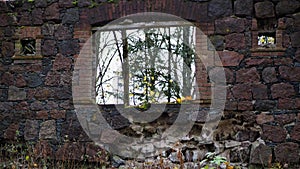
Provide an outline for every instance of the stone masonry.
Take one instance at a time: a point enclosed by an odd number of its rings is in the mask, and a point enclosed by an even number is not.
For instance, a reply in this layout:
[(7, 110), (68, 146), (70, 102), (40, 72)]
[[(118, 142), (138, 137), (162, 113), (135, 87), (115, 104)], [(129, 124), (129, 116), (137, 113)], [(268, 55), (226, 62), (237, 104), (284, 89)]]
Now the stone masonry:
[[(97, 152), (109, 153), (94, 145), (82, 128), (77, 118), (73, 101), (72, 86), (72, 78), (84, 78), (85, 74), (75, 69), (75, 63), (80, 61), (79, 54), (85, 43), (91, 35), (93, 27), (102, 26), (111, 21), (127, 15), (143, 12), (161, 12), (175, 15), (194, 23), (212, 42), (222, 63), (215, 61), (215, 55), (208, 55), (214, 69), (197, 68), (197, 78), (199, 85), (199, 91), (203, 96), (204, 100), (209, 100), (211, 96), (211, 83), (208, 75), (218, 73), (218, 67), (225, 67), (227, 96), (224, 113), (218, 127), (213, 134), (213, 140), (204, 143), (197, 139), (202, 127), (207, 112), (205, 108), (200, 110), (195, 125), (190, 132), (190, 137), (182, 139), (180, 151), (184, 157), (185, 166), (196, 165), (204, 156), (205, 152), (212, 151), (226, 157), (231, 162), (246, 168), (253, 167), (261, 168), (271, 162), (279, 162), (286, 165), (290, 168), (299, 168), (300, 156), (300, 37), (300, 0), (135, 0), (118, 0), (114, 1), (98, 0), (33, 0), (0, 1), (0, 143), (4, 144), (10, 141), (22, 140), (35, 142), (35, 152), (52, 158), (82, 160), (83, 155), (89, 155), (89, 161), (105, 161), (112, 165), (118, 166), (116, 157), (108, 159), (106, 155), (97, 156)], [(156, 134), (157, 124), (142, 127), (131, 124), (112, 107), (106, 106), (99, 106), (108, 122), (112, 123), (114, 128), (126, 134)], [(35, 39), (35, 55), (22, 56), (21, 47), (24, 38)], [(258, 35), (267, 33), (274, 35), (275, 41), (274, 47), (263, 48), (258, 45)], [(167, 117), (162, 119), (170, 126), (178, 105), (173, 105), (165, 112)], [(175, 164), (179, 162), (174, 153), (180, 149), (174, 149), (167, 152), (164, 157)], [(88, 100), (94, 97), (93, 91), (89, 91), (87, 95), (78, 92), (76, 97), (81, 96), (83, 100)], [(93, 79), (85, 85), (89, 88), (93, 83)], [(92, 58), (86, 58), (82, 61), (92, 61)], [(93, 68), (86, 69), (92, 73)], [(84, 52), (90, 52), (88, 47)]]

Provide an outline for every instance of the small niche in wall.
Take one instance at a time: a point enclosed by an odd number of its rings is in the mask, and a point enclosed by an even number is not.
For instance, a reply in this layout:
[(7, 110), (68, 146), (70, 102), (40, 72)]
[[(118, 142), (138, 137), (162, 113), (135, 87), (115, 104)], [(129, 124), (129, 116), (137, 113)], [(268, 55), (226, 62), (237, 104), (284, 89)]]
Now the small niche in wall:
[(275, 32), (268, 32), (264, 33), (258, 33), (258, 46), (262, 48), (275, 48), (276, 46), (276, 36)]
[(256, 21), (258, 20), (254, 19), (252, 21), (252, 44), (251, 55), (254, 56), (281, 56), (285, 53), (285, 48), (283, 48), (283, 40), (282, 38), (283, 30), (282, 28), (277, 26), (278, 25), (277, 20), (272, 19), (262, 20)]
[(16, 34), (15, 49), (15, 54), (13, 57), (14, 60), (27, 60), (40, 59), (42, 58), (41, 51), (41, 41), (42, 37), (41, 32), (41, 28), (39, 27), (23, 27), (19, 28)]
[(21, 50), (20, 54), (26, 56), (34, 56), (36, 53), (36, 43), (35, 39), (31, 38), (23, 38), (25, 39), (21, 39)]

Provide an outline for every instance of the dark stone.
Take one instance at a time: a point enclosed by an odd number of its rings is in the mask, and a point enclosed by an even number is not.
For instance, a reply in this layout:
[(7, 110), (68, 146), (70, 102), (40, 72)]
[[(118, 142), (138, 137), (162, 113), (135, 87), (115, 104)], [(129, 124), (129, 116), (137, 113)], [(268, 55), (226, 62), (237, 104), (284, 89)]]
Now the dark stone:
[(53, 24), (45, 23), (47, 24), (43, 24), (41, 28), (42, 32), (42, 35), (47, 36), (53, 36), (55, 31), (55, 25)]
[(268, 18), (275, 17), (274, 6), (274, 4), (273, 3), (268, 1), (263, 1), (265, 2), (259, 2), (255, 3), (254, 7), (255, 9), (255, 13), (257, 18)]
[(268, 165), (266, 164), (268, 164), (270, 159), (272, 159), (272, 148), (267, 146), (263, 144), (259, 144), (258, 146), (252, 148), (250, 158), (250, 164)]
[(8, 95), (8, 100), (15, 101), (19, 100), (23, 100), (26, 99), (26, 93), (24, 89), (22, 88), (18, 88), (14, 86), (9, 86)]
[(45, 104), (45, 109), (49, 110), (53, 110), (58, 109), (58, 104), (54, 101), (48, 101), (46, 105)]
[(294, 114), (282, 114), (278, 115), (275, 115), (275, 121), (277, 122), (282, 126), (287, 125), (285, 124), (289, 124), (295, 121), (296, 117), (296, 115)]
[(5, 0), (3, 3), (3, 0), (0, 4), (0, 11), (2, 11), (4, 13), (8, 11), (9, 7), (7, 4), (6, 2), (5, 4)]
[(295, 106), (295, 100), (291, 98), (284, 98), (282, 99), (278, 99), (278, 109), (284, 109), (289, 110), (297, 108)]
[(79, 49), (79, 46), (78, 41), (74, 40), (65, 40), (59, 43), (59, 52), (64, 55), (73, 55), (77, 53)]
[(69, 8), (74, 6), (73, 2), (76, 2), (73, 0), (59, 0), (58, 5), (59, 3), (59, 7), (65, 8)]
[[(7, 113), (11, 111), (13, 107), (13, 104), (10, 102), (0, 102), (0, 113)], [(1, 118), (3, 116), (0, 116), (0, 120), (4, 120)]]
[(282, 78), (289, 81), (293, 81), (300, 82), (300, 76), (299, 78), (300, 71), (300, 67), (292, 67), (284, 66), (280, 66), (279, 69), (279, 73)]
[(69, 141), (90, 141), (89, 137), (87, 136), (85, 132), (82, 128), (81, 124), (80, 124), (76, 115), (74, 112), (66, 112), (66, 119), (62, 124), (62, 126), (61, 133), (63, 137), (68, 137), (64, 139), (66, 139)]
[(49, 121), (45, 121), (41, 123), (41, 125), (39, 135), (39, 139), (41, 140), (54, 139), (55, 141), (56, 137), (56, 124), (55, 120), (47, 120)]
[(208, 16), (211, 17), (215, 18), (229, 16), (232, 14), (232, 2), (229, 0), (213, 0), (209, 2), (208, 7)]
[(39, 8), (43, 8), (47, 7), (47, 1), (45, 0), (35, 0), (34, 3), (35, 1), (35, 6)]
[(235, 137), (235, 140), (238, 141), (249, 141), (253, 142), (254, 141), (260, 136), (259, 131), (255, 131), (250, 129), (246, 129), (244, 130), (238, 131)]
[(27, 73), (25, 77), (28, 87), (37, 87), (41, 85), (42, 85), (43, 82), (42, 79), (39, 74), (35, 73)]
[(18, 87), (25, 87), (27, 84), (25, 79), (23, 75), (21, 74), (17, 74), (19, 75), (16, 75), (15, 85)]
[(242, 69), (237, 71), (236, 74), (236, 82), (249, 83), (255, 82), (259, 82), (260, 78), (260, 76), (258, 72), (255, 67), (253, 67), (249, 69)]
[(39, 88), (36, 92), (34, 96), (37, 100), (46, 100), (52, 97), (53, 97), (53, 91), (51, 89), (47, 88)]
[(275, 109), (276, 109), (276, 102), (272, 100), (256, 100), (254, 104), (254, 110), (261, 111), (269, 111)]
[(245, 29), (245, 20), (240, 18), (226, 17), (228, 18), (219, 19), (215, 21), (215, 26), (216, 30), (215, 30), (217, 34), (225, 34), (236, 33), (240, 33), (244, 31)]
[(67, 100), (68, 101), (65, 101), (59, 104), (59, 108), (60, 107), (66, 110), (69, 110), (73, 108), (73, 105), (71, 101)]
[(52, 5), (48, 6), (45, 10), (44, 14), (44, 18), (47, 20), (52, 20), (56, 21), (60, 19), (60, 16), (59, 7), (57, 3), (53, 3)]
[(247, 58), (249, 59), (245, 60), (246, 65), (249, 66), (255, 66), (259, 67), (264, 66), (262, 67), (266, 66), (271, 65), (273, 64), (273, 60), (268, 58), (258, 58), (260, 59), (256, 58)]
[(223, 64), (218, 66), (238, 66), (244, 57), (243, 55), (233, 51), (220, 51), (222, 52), (218, 52), (219, 57), (222, 63)]
[(32, 20), (33, 24), (38, 25), (42, 25), (43, 23), (43, 10), (40, 8), (35, 8), (34, 10), (33, 8), (32, 15)]
[(300, 141), (300, 123), (298, 122), (294, 127), (292, 130), (291, 135), (291, 139), (298, 141)]
[(239, 101), (238, 104), (238, 110), (246, 111), (247, 110), (253, 110), (253, 103), (250, 101)]
[(40, 110), (42, 111), (37, 111), (35, 116), (37, 120), (47, 120), (49, 118), (48, 111), (46, 110)]
[(228, 49), (244, 49), (246, 45), (245, 42), (245, 37), (243, 33), (235, 33), (227, 35), (225, 37), (225, 48)]
[(7, 86), (15, 84), (14, 83), (14, 79), (13, 74), (12, 74), (8, 72), (4, 72), (6, 73), (2, 74), (1, 81), (0, 79), (1, 84), (7, 85)]
[(20, 124), (16, 124), (14, 123), (10, 125), (9, 126), (6, 130), (4, 134), (4, 138), (8, 140), (16, 140), (18, 136), (17, 134), (17, 130), (18, 131), (20, 126), (18, 125)]
[(32, 120), (26, 120), (24, 130), (24, 136), (25, 140), (34, 140), (38, 138), (39, 125), (38, 121)]
[(264, 69), (263, 68), (262, 74), (262, 78), (264, 81), (264, 82), (268, 83), (272, 83), (278, 81), (276, 71), (274, 67), (268, 67)]
[(230, 150), (230, 162), (242, 162), (249, 161), (250, 153), (250, 149), (247, 147), (237, 147)]
[(268, 99), (267, 86), (263, 84), (259, 83), (258, 84), (254, 84), (252, 85), (252, 89), (253, 99), (259, 100)]
[(209, 38), (211, 42), (217, 51), (221, 51), (224, 50), (224, 36), (218, 35), (213, 35), (215, 36), (210, 36)]
[(254, 9), (250, 8), (253, 6), (253, 0), (238, 0), (234, 1), (234, 11), (235, 15), (240, 16), (251, 16), (252, 14), (252, 10)]
[(283, 0), (285, 1), (280, 1), (276, 6), (276, 11), (277, 15), (282, 16), (282, 15), (291, 14), (295, 12), (300, 6), (300, 2), (297, 0)]
[(0, 89), (0, 100), (1, 102), (6, 100), (8, 97), (8, 91), (4, 89)]
[(55, 71), (50, 71), (47, 75), (45, 79), (45, 85), (50, 86), (56, 86), (60, 85), (60, 81), (61, 77), (59, 72)]
[(237, 99), (243, 99), (250, 100), (252, 99), (251, 86), (248, 84), (237, 84), (233, 86), (232, 90), (233, 96)]
[(275, 147), (274, 151), (276, 159), (276, 161), (284, 164), (285, 163), (291, 164), (292, 163), (299, 164), (300, 155), (299, 154), (299, 145), (296, 143), (288, 142), (286, 143), (282, 143)]
[(274, 118), (272, 114), (262, 113), (258, 115), (257, 116), (256, 120), (257, 124), (261, 125), (267, 123), (269, 123), (274, 121)]
[(91, 2), (90, 1), (82, 0), (78, 0), (78, 6), (81, 7), (86, 7), (91, 5)]
[(129, 126), (130, 124), (130, 122), (124, 117), (120, 115), (116, 115), (118, 116), (108, 117), (107, 120), (109, 124), (110, 124), (112, 128), (116, 130), (124, 128)]
[(55, 37), (59, 40), (64, 40), (73, 38), (72, 37), (72, 31), (70, 27), (62, 26), (64, 25), (59, 25), (56, 29), (55, 33)]
[(300, 38), (299, 40), (300, 35), (300, 31), (298, 32), (294, 32), (296, 33), (291, 34), (291, 42), (293, 47), (300, 47)]
[(20, 17), (19, 24), (24, 25), (31, 25), (32, 23), (32, 15), (27, 11), (22, 12), (20, 13)]
[(265, 140), (271, 141), (276, 143), (280, 143), (285, 141), (287, 134), (286, 132), (282, 127), (278, 126), (267, 125), (263, 125), (262, 130), (263, 128), (262, 138)]
[(1, 46), (2, 56), (6, 57), (10, 57), (14, 55), (14, 43), (10, 42), (4, 42), (6, 41), (2, 42), (2, 48)]
[(39, 101), (33, 101), (35, 102), (31, 103), (30, 108), (31, 110), (36, 111), (42, 110), (44, 107), (43, 103)]
[(300, 49), (299, 47), (295, 53), (295, 58), (299, 63), (300, 61)]
[(53, 64), (53, 70), (57, 71), (64, 70), (70, 70), (72, 65), (72, 61), (71, 59), (60, 54), (57, 54)]
[(45, 40), (43, 45), (42, 46), (42, 54), (46, 56), (56, 55), (55, 54), (57, 53), (56, 46), (56, 41), (54, 40)]
[(271, 86), (272, 97), (275, 99), (280, 98), (288, 98), (295, 95), (295, 90), (293, 86), (287, 83), (278, 83), (280, 84), (275, 84)]
[(9, 24), (9, 16), (5, 13), (1, 14), (0, 15), (0, 19), (1, 17), (0, 22), (0, 26), (8, 26)]
[(240, 121), (244, 122), (251, 125), (255, 123), (256, 121), (255, 122), (256, 114), (254, 112), (250, 111), (244, 111), (246, 112), (236, 114), (236, 117), (235, 118)]
[(66, 12), (66, 13), (63, 14), (62, 21), (63, 24), (74, 24), (79, 21), (79, 12), (77, 8), (70, 8), (72, 9), (68, 9)]
[(53, 119), (65, 119), (66, 113), (66, 111), (64, 110), (50, 110), (50, 117)]
[(72, 97), (72, 91), (70, 87), (63, 87), (59, 88), (56, 88), (54, 92), (55, 92), (55, 94), (54, 98), (56, 99), (60, 99), (62, 100), (67, 99), (71, 99)]

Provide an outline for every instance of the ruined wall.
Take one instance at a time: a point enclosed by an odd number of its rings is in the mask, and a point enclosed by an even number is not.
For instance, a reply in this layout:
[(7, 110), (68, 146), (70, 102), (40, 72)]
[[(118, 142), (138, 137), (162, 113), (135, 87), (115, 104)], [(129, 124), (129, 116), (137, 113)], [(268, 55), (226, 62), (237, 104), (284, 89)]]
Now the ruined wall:
[[(36, 0), (32, 1), (14, 1), (0, 2), (0, 44), (1, 48), (0, 63), (0, 139), (2, 143), (19, 139), (26, 141), (37, 141), (36, 149), (46, 148), (46, 155), (62, 159), (65, 151), (72, 150), (67, 158), (71, 158), (80, 160), (83, 154), (94, 155), (99, 150), (91, 142), (82, 129), (77, 119), (72, 101), (72, 76), (75, 62), (83, 45), (90, 36), (93, 26), (101, 26), (105, 23), (124, 16), (140, 12), (162, 12), (172, 14), (183, 18), (195, 23), (211, 40), (217, 50), (225, 70), (227, 82), (227, 99), (223, 118), (214, 134), (214, 142), (203, 144), (197, 142), (193, 148), (184, 147), (185, 161), (190, 161), (185, 152), (189, 152), (193, 155), (210, 150), (220, 152), (234, 163), (268, 164), (269, 160), (290, 163), (291, 166), (299, 163), (300, 119), (299, 111), (300, 107), (300, 2), (296, 0), (202, 0), (194, 1), (164, 0), (160, 1), (140, 0), (120, 1), (112, 3), (83, 0), (74, 1), (70, 0)], [(36, 52), (34, 56), (22, 57), (22, 38), (34, 38), (36, 46)], [(265, 48), (258, 47), (257, 37), (265, 33), (274, 35), (276, 42), (273, 47)], [(205, 74), (205, 80), (207, 84), (199, 87), (200, 91), (206, 92), (209, 99), (209, 80)], [(196, 126), (191, 132), (201, 128), (205, 111), (201, 111)], [(103, 157), (89, 159), (98, 160)], [(221, 66), (219, 62), (214, 66)], [(202, 146), (211, 147), (207, 149)]]

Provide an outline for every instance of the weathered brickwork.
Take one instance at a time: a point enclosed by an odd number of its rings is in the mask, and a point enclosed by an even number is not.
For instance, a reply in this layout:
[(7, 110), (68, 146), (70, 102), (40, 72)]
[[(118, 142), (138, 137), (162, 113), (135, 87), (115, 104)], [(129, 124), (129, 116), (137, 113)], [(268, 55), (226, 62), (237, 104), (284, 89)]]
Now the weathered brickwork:
[[(104, 151), (93, 145), (89, 138), (82, 129), (76, 115), (73, 101), (82, 104), (92, 103), (95, 96), (94, 90), (91, 86), (95, 80), (89, 76), (94, 73), (94, 59), (92, 55), (92, 44), (86, 44), (92, 33), (92, 27), (99, 26), (124, 16), (141, 12), (161, 12), (175, 15), (194, 23), (205, 35), (196, 34), (196, 43), (202, 60), (196, 58), (197, 83), (202, 100), (211, 100), (213, 87), (208, 75), (217, 76), (221, 66), (225, 68), (227, 96), (224, 114), (218, 128), (214, 133), (214, 142), (206, 143), (216, 151), (229, 158), (231, 162), (247, 166), (252, 165), (256, 166), (267, 165), (269, 161), (287, 163), (290, 168), (298, 168), (300, 159), (299, 151), (300, 127), (300, 2), (296, 0), (186, 0), (122, 0), (114, 2), (81, 0), (76, 1), (68, 0), (45, 0), (25, 1), (17, 0), (15, 1), (0, 1), (0, 142), (15, 141), (21, 138), (27, 141), (35, 141), (35, 152), (42, 155), (59, 159), (73, 159), (80, 160), (84, 154), (90, 155), (90, 161), (103, 161), (107, 157), (93, 157), (99, 150)], [(21, 58), (20, 54), (21, 38), (35, 38), (36, 55)], [(275, 45), (268, 48), (261, 48), (258, 44), (258, 34), (272, 32), (276, 40)], [(119, 128), (133, 127), (122, 116), (105, 114), (107, 118)], [(185, 148), (185, 156), (186, 162), (192, 162), (186, 154), (191, 153), (200, 158), (200, 154), (209, 150), (202, 150), (200, 143), (195, 143), (198, 147), (194, 149)], [(202, 127), (206, 116), (204, 111), (199, 113), (196, 125), (192, 129), (191, 134), (197, 134)], [(204, 42), (202, 36), (208, 36), (217, 52), (201, 49), (208, 41)], [(101, 108), (106, 112), (115, 111), (113, 107)], [(78, 84), (72, 84), (72, 79), (78, 79)], [(79, 56), (81, 52), (87, 54), (85, 58)], [(203, 61), (214, 68), (203, 66)], [(148, 128), (148, 132), (153, 132), (154, 128)], [(67, 157), (64, 152), (71, 150)], [(220, 57), (220, 62), (216, 61), (215, 57)], [(77, 91), (72, 93), (72, 89)]]

